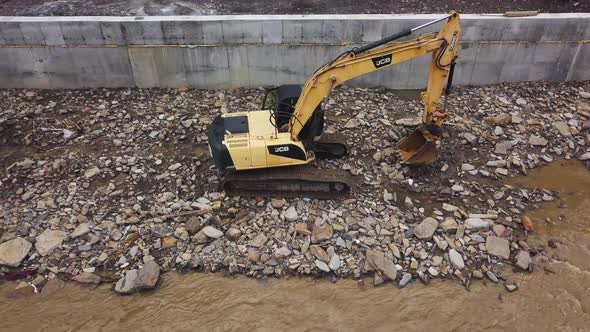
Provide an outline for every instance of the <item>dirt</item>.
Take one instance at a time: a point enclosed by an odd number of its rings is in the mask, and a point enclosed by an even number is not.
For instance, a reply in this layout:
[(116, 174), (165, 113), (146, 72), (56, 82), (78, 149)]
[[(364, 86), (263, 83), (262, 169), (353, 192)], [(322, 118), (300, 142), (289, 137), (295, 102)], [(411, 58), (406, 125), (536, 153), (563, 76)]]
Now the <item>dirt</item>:
[(61, 0), (55, 1), (33, 0), (0, 0), (0, 15), (9, 16), (89, 16), (198, 15), (255, 14), (395, 14), (418, 13), (436, 13), (458, 10), (464, 13), (502, 13), (508, 11), (537, 10), (544, 12), (590, 12), (590, 0), (495, 0), (491, 1), (471, 0), (423, 0), (419, 1), (411, 0), (380, 1), (370, 0), (361, 2), (349, 0), (306, 0), (284, 1), (258, 0), (249, 1), (237, 0), (216, 1), (212, 0), (194, 1), (156, 0)]

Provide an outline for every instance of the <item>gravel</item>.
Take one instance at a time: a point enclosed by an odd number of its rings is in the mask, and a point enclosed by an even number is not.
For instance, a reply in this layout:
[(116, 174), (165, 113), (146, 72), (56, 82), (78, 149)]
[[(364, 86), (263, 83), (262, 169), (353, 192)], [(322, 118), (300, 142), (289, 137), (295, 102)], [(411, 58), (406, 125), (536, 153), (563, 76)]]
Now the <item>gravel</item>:
[[(345, 168), (358, 177), (361, 184), (348, 199), (340, 201), (300, 199), (227, 197), (218, 185), (218, 175), (209, 157), (206, 136), (207, 125), (222, 111), (256, 110), (264, 93), (262, 89), (219, 91), (180, 89), (104, 89), (65, 91), (0, 90), (0, 142), (3, 146), (0, 173), (0, 273), (32, 271), (25, 277), (42, 285), (57, 278), (73, 278), (86, 272), (100, 277), (100, 283), (115, 283), (115, 291), (126, 294), (157, 285), (151, 276), (146, 286), (138, 282), (141, 269), (151, 261), (150, 276), (171, 271), (222, 271), (227, 275), (245, 275), (255, 278), (303, 276), (359, 279), (371, 275), (376, 285), (387, 281), (402, 286), (416, 279), (427, 282), (429, 276), (469, 285), (470, 278), (485, 275), (498, 264), (511, 261), (527, 271), (543, 250), (529, 250), (522, 222), (528, 208), (559, 198), (557, 193), (542, 188), (526, 189), (506, 185), (507, 180), (558, 159), (585, 158), (590, 154), (590, 131), (584, 128), (590, 101), (584, 96), (590, 89), (590, 82), (526, 83), (457, 88), (447, 102), (449, 130), (440, 147), (442, 159), (429, 166), (411, 167), (401, 164), (395, 148), (398, 141), (413, 130), (412, 123), (422, 109), (420, 101), (401, 99), (392, 91), (341, 87), (333, 93), (327, 107), (327, 132), (342, 131), (351, 147), (350, 155), (340, 160), (320, 160), (313, 163), (321, 168)], [(509, 142), (501, 153), (495, 152), (500, 142)], [(83, 274), (79, 280), (99, 280)]]

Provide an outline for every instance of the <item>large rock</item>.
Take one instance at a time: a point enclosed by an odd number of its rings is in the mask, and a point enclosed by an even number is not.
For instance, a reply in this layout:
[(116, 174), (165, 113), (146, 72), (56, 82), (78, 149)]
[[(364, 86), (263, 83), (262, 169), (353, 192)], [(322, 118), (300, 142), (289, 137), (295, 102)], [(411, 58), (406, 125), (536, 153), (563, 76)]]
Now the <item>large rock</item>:
[(199, 220), (195, 218), (194, 219), (190, 219), (186, 222), (185, 227), (185, 229), (190, 233), (188, 234), (193, 235), (197, 233), (202, 229), (201, 224)]
[(404, 118), (396, 120), (395, 123), (398, 125), (409, 127), (414, 127), (419, 125), (422, 124), (422, 118), (420, 117), (414, 117), (412, 118)]
[(500, 141), (502, 142), (497, 142), (495, 146), (495, 151), (493, 151), (497, 154), (507, 154), (508, 152), (512, 147), (512, 143), (509, 141)]
[(137, 276), (137, 282), (136, 289), (138, 290), (151, 289), (155, 287), (159, 279), (160, 273), (160, 268), (156, 262), (152, 260), (148, 260), (138, 271)]
[(404, 288), (411, 280), (412, 279), (412, 275), (411, 274), (406, 272), (406, 273), (403, 274), (401, 279), (398, 285), (400, 288)]
[(73, 277), (72, 280), (77, 281), (75, 282), (83, 283), (100, 284), (102, 279), (101, 278), (101, 277), (92, 273), (83, 272)]
[(454, 218), (446, 218), (440, 225), (443, 231), (447, 232), (452, 231), (456, 231), (458, 227), (458, 225)]
[(291, 221), (289, 222), (296, 221), (298, 218), (298, 214), (296, 209), (294, 206), (290, 206), (288, 209), (283, 212), (283, 215), (287, 221)]
[(127, 295), (135, 292), (154, 288), (159, 280), (160, 268), (153, 260), (149, 260), (138, 270), (135, 269), (127, 271), (123, 277), (115, 284), (115, 291), (120, 294)]
[(326, 263), (328, 263), (330, 258), (329, 259), (329, 255), (325, 252), (325, 250), (318, 245), (313, 245), (309, 248), (313, 256), (317, 258), (317, 259)]
[(485, 230), (489, 229), (490, 225), (488, 222), (480, 218), (469, 218), (465, 220), (464, 224), (467, 229), (472, 230)]
[(414, 235), (420, 239), (429, 239), (431, 238), (438, 227), (438, 222), (433, 218), (429, 217), (424, 219), (421, 223), (414, 227)]
[(528, 252), (524, 250), (520, 250), (516, 256), (516, 264), (520, 269), (524, 270), (528, 270), (532, 261), (529, 252)]
[(281, 258), (288, 257), (292, 253), (290, 249), (289, 248), (285, 246), (280, 248), (275, 251), (275, 255), (277, 258)]
[(359, 119), (354, 118), (349, 120), (348, 120), (346, 124), (345, 123), (345, 128), (354, 128), (358, 127), (361, 123)]
[(554, 125), (558, 130), (561, 135), (567, 137), (571, 137), (572, 135), (572, 134), (568, 125), (565, 121), (558, 121), (560, 122), (556, 122)]
[(135, 291), (136, 283), (137, 285), (138, 271), (135, 269), (126, 272), (124, 277), (120, 278), (115, 285), (115, 291), (120, 294), (125, 295), (131, 294)]
[(71, 238), (75, 238), (88, 234), (90, 231), (89, 224), (87, 223), (84, 223), (80, 224), (74, 229), (70, 235)]
[(506, 239), (494, 236), (488, 236), (486, 239), (486, 249), (489, 254), (507, 259), (509, 258), (510, 254), (509, 241)]
[(499, 125), (505, 125), (511, 123), (512, 119), (512, 115), (506, 113), (502, 113), (495, 116), (494, 116), (492, 120), (494, 124)]
[(340, 268), (341, 264), (341, 260), (339, 256), (340, 255), (334, 254), (330, 259), (329, 263), (329, 267), (332, 271), (336, 271)]
[(272, 199), (271, 200), (271, 204), (274, 208), (279, 209), (281, 209), (286, 203), (286, 199), (282, 198), (274, 198)]
[(93, 167), (89, 169), (88, 169), (84, 172), (84, 176), (89, 179), (100, 173), (100, 169), (97, 167)]
[(548, 141), (544, 138), (540, 136), (535, 135), (531, 135), (528, 142), (529, 142), (530, 145), (537, 146), (543, 146), (547, 145)]
[(52, 230), (48, 229), (38, 236), (37, 235), (35, 246), (40, 255), (45, 256), (51, 253), (55, 248), (59, 247), (67, 236), (67, 233), (57, 230)]
[(395, 280), (397, 277), (397, 269), (392, 261), (385, 258), (384, 253), (379, 251), (373, 250), (367, 250), (366, 254), (365, 271), (378, 271), (382, 273), (387, 279), (391, 280)]
[(255, 247), (258, 248), (262, 247), (267, 241), (267, 237), (263, 234), (265, 233), (259, 233), (256, 237), (249, 242), (249, 246)]
[(209, 238), (213, 238), (216, 239), (222, 237), (224, 233), (211, 226), (205, 226), (202, 230), (204, 234), (208, 236)]
[(333, 234), (333, 229), (331, 225), (325, 222), (322, 226), (320, 223), (315, 223), (313, 228), (312, 233), (311, 239), (312, 243), (318, 243), (323, 240), (326, 240), (331, 238)]
[(316, 258), (315, 263), (316, 267), (325, 272), (329, 272), (331, 271), (328, 265), (324, 262), (317, 259)]
[(18, 267), (29, 252), (33, 244), (22, 238), (16, 238), (9, 241), (0, 244), (0, 265), (4, 265), (12, 267)]
[(47, 282), (43, 287), (41, 291), (41, 294), (45, 296), (57, 293), (58, 292), (65, 287), (65, 282), (60, 279), (56, 278), (47, 281)]
[(237, 228), (231, 227), (226, 231), (225, 236), (225, 237), (232, 241), (235, 241), (239, 239), (242, 234), (240, 230)]
[(452, 265), (456, 268), (460, 270), (464, 269), (465, 268), (465, 264), (462, 256), (459, 252), (452, 248), (449, 252), (449, 258)]

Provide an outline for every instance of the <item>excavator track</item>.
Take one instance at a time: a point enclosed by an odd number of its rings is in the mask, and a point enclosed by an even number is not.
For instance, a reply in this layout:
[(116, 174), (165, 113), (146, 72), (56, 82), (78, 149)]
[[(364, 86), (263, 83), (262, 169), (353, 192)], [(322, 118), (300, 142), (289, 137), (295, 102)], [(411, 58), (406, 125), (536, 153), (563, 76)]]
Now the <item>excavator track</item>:
[(351, 190), (355, 185), (355, 178), (347, 171), (336, 169), (318, 169), (306, 165), (302, 166), (283, 167), (268, 169), (262, 169), (234, 172), (236, 171), (228, 172), (222, 180), (222, 184), (227, 196), (268, 197), (301, 197), (323, 199), (335, 199), (344, 198), (349, 195)]
[(320, 140), (312, 143), (312, 149), (315, 153), (316, 159), (333, 159), (340, 158), (348, 154), (348, 147), (345, 136), (341, 134), (337, 133), (322, 133)]

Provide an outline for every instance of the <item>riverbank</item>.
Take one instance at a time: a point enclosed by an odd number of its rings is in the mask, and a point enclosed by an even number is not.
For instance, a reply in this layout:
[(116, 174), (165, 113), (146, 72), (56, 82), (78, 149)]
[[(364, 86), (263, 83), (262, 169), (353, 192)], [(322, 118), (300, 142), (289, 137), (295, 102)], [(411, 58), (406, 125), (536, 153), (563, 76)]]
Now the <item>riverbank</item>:
[[(517, 292), (507, 293), (502, 286), (486, 281), (472, 283), (471, 292), (465, 292), (459, 284), (435, 280), (427, 286), (419, 284), (401, 290), (391, 284), (372, 288), (369, 278), (365, 284), (352, 280), (343, 280), (333, 284), (324, 279), (291, 278), (287, 280), (267, 279), (257, 280), (243, 277), (225, 278), (218, 274), (188, 273), (168, 273), (163, 275), (159, 290), (129, 297), (113, 296), (108, 284), (96, 288), (70, 282), (34, 295), (13, 298), (16, 282), (0, 284), (0, 310), (0, 330), (42, 330), (46, 331), (91, 330), (98, 326), (108, 330), (153, 330), (154, 326), (164, 330), (214, 329), (233, 330), (287, 329), (355, 330), (370, 328), (374, 330), (390, 330), (393, 324), (407, 331), (421, 331), (434, 328), (445, 331), (459, 331), (486, 328), (494, 330), (529, 331), (553, 331), (557, 329), (585, 329), (589, 320), (590, 252), (587, 248), (590, 241), (587, 215), (590, 211), (590, 171), (577, 161), (553, 162), (550, 166), (533, 170), (529, 176), (513, 179), (513, 184), (526, 187), (545, 186), (560, 193), (564, 201), (544, 203), (530, 214), (533, 219), (550, 221), (536, 224), (536, 231), (530, 235), (529, 241), (534, 247), (543, 248), (550, 261), (535, 265), (535, 273), (525, 274), (506, 268), (504, 276), (516, 282), (520, 288)], [(71, 315), (74, 307), (77, 315)]]
[(221, 91), (158, 89), (104, 89), (69, 91), (1, 90), (0, 142), (2, 146), (0, 208), (0, 248), (1, 272), (4, 279), (22, 279), (25, 293), (56, 278), (111, 286), (124, 295), (156, 286), (161, 271), (205, 271), (259, 278), (297, 276), (334, 279), (370, 277), (370, 284), (392, 283), (400, 287), (417, 280), (427, 283), (432, 279), (452, 280), (469, 289), (474, 278), (505, 284), (506, 290), (513, 291), (519, 286), (504, 277), (506, 268), (529, 273), (536, 262), (550, 259), (544, 249), (530, 245), (527, 231), (545, 221), (525, 214), (534, 205), (563, 199), (553, 188), (520, 188), (507, 184), (509, 179), (559, 159), (590, 160), (589, 143), (590, 82), (528, 83), (457, 89), (447, 103), (449, 131), (441, 143), (442, 160), (428, 167), (401, 166), (394, 145), (417, 124), (422, 107), (419, 101), (402, 99), (392, 91), (344, 88), (336, 91), (327, 106), (328, 131), (344, 132), (351, 147), (351, 155), (341, 160), (317, 162), (318, 167), (347, 169), (362, 182), (349, 199), (340, 202), (302, 199), (256, 199), (229, 197), (218, 191), (218, 178), (207, 151), (206, 127), (217, 113), (257, 109), (264, 92), (260, 89)]

